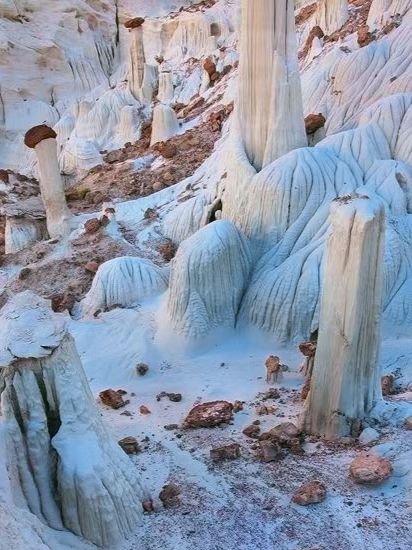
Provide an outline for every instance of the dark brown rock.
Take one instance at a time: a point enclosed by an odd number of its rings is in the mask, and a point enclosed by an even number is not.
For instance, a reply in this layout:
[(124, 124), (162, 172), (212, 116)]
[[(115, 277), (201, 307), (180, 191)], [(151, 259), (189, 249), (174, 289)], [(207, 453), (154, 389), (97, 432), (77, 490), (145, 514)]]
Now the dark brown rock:
[(307, 135), (309, 135), (314, 134), (317, 130), (325, 126), (326, 118), (320, 113), (318, 114), (310, 114), (305, 117), (305, 126)]
[(381, 378), (382, 395), (384, 396), (388, 396), (395, 392), (393, 387), (395, 379), (393, 375), (386, 375)]
[(324, 501), (326, 497), (327, 491), (326, 486), (320, 481), (315, 480), (304, 483), (293, 495), (292, 498), (292, 502), (299, 505), (304, 506), (311, 504), (316, 504)]
[(369, 44), (377, 38), (373, 35), (373, 34), (369, 32), (369, 27), (368, 25), (364, 25), (360, 27), (359, 27), (357, 31), (357, 40), (359, 47), (363, 47)]
[(127, 453), (125, 454), (137, 454), (142, 451), (141, 450), (139, 445), (137, 439), (131, 436), (129, 436), (120, 440), (118, 443), (122, 449)]
[(85, 222), (84, 227), (86, 233), (90, 234), (97, 233), (101, 228), (101, 221), (97, 218), (91, 218)]
[(154, 510), (153, 501), (150, 499), (148, 499), (142, 502), (142, 504), (143, 510), (148, 513), (153, 512)]
[(216, 65), (211, 58), (207, 58), (204, 63), (203, 66), (204, 70), (208, 73), (209, 77), (212, 77), (216, 72)]
[(215, 461), (232, 460), (240, 457), (240, 445), (236, 443), (232, 444), (214, 448), (210, 450), (210, 458)]
[(34, 127), (29, 130), (25, 135), (24, 142), (26, 146), (30, 148), (34, 148), (42, 141), (46, 139), (52, 138), (56, 138), (57, 136), (56, 132), (47, 125), (43, 124)]
[(3, 169), (0, 169), (0, 181), (5, 182), (3, 183), (8, 183), (9, 181), (9, 175), (7, 171)]
[(121, 392), (112, 389), (108, 389), (99, 393), (99, 396), (103, 404), (113, 409), (118, 409), (131, 402), (128, 400), (124, 400)]
[(166, 159), (170, 159), (176, 156), (177, 152), (177, 148), (173, 143), (169, 142), (159, 142), (154, 145), (153, 148), (156, 151), (164, 158)]
[(125, 28), (130, 29), (138, 28), (144, 24), (145, 20), (143, 17), (134, 17), (136, 18), (128, 19), (124, 24)]
[(244, 409), (243, 402), (236, 400), (233, 404), (233, 413), (237, 413), (243, 410)]
[(146, 406), (145, 405), (141, 405), (139, 408), (139, 412), (143, 415), (147, 415), (152, 413), (151, 412), (150, 409)]
[(147, 364), (143, 363), (140, 363), (136, 365), (136, 372), (141, 376), (142, 376), (146, 375), (149, 369), (149, 367)]
[(184, 428), (208, 428), (217, 426), (223, 423), (228, 423), (232, 420), (233, 407), (232, 403), (223, 400), (210, 402), (197, 405), (189, 412), (184, 422)]
[(241, 432), (245, 435), (250, 438), (258, 438), (258, 437), (260, 433), (260, 427), (257, 425), (253, 424), (248, 426)]
[(171, 483), (164, 486), (161, 491), (159, 495), (159, 499), (161, 500), (163, 504), (166, 508), (175, 506), (179, 504), (179, 499), (180, 491), (179, 487), (175, 484)]
[(66, 291), (66, 292), (54, 294), (48, 298), (51, 300), (51, 307), (54, 312), (61, 313), (65, 311), (71, 311), (74, 306), (76, 302), (75, 297), (71, 293)]
[(259, 442), (260, 456), (263, 462), (268, 462), (277, 461), (281, 459), (283, 455), (280, 445), (277, 443), (268, 439)]

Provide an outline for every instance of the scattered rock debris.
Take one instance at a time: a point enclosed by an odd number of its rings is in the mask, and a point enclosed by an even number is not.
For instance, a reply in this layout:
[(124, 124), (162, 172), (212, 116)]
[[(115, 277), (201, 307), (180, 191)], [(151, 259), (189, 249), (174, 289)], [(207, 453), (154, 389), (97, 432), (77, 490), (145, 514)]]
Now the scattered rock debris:
[(103, 404), (113, 409), (118, 409), (123, 407), (130, 403), (130, 400), (124, 400), (123, 397), (125, 394), (124, 390), (118, 390), (108, 389), (99, 393), (99, 397)]
[(118, 443), (122, 449), (127, 453), (125, 454), (137, 454), (142, 451), (141, 450), (141, 449), (136, 438), (131, 436), (129, 436), (120, 440)]

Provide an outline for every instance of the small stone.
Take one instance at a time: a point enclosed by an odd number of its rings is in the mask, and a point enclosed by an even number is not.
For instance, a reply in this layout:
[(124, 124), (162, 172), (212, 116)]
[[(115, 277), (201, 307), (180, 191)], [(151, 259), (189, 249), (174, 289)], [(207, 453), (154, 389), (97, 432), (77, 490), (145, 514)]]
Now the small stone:
[(237, 400), (233, 403), (233, 412), (236, 413), (237, 413), (243, 410), (244, 408), (243, 403), (241, 401)]
[(145, 405), (141, 405), (139, 408), (140, 413), (144, 415), (146, 415), (151, 414), (151, 412)]
[(169, 425), (165, 425), (164, 428), (166, 430), (171, 431), (179, 428), (178, 424), (167, 424)]
[(170, 159), (176, 156), (177, 152), (177, 148), (173, 143), (167, 142), (159, 142), (154, 145), (153, 148), (155, 150), (164, 158), (166, 159)]
[(221, 401), (206, 402), (195, 406), (188, 414), (184, 422), (184, 428), (205, 428), (214, 427), (224, 423), (229, 423), (232, 419), (233, 406), (230, 402), (221, 400)]
[(128, 400), (124, 400), (121, 393), (112, 389), (108, 389), (99, 393), (99, 396), (103, 404), (113, 409), (118, 409), (125, 406), (131, 402)]
[(406, 418), (404, 422), (404, 427), (408, 430), (412, 430), (412, 416), (410, 416)]
[(282, 453), (280, 445), (270, 440), (264, 440), (259, 442), (260, 454), (261, 458), (263, 462), (268, 463), (266, 462), (278, 461), (282, 457)]
[(180, 488), (174, 483), (163, 486), (162, 490), (159, 495), (159, 499), (161, 500), (163, 504), (166, 508), (178, 505), (179, 503)]
[(142, 502), (143, 509), (144, 511), (149, 513), (154, 511), (153, 501), (150, 499), (149, 499)]
[(31, 273), (32, 271), (30, 268), (26, 267), (21, 269), (18, 275), (19, 280), (23, 280), (27, 278)]
[(259, 397), (263, 400), (276, 399), (280, 398), (280, 393), (278, 389), (277, 388), (271, 387), (266, 391), (259, 394)]
[(261, 405), (257, 405), (255, 409), (257, 414), (260, 416), (273, 414), (277, 409), (277, 407), (271, 405), (259, 404)]
[(166, 187), (164, 183), (162, 182), (156, 182), (154, 183), (153, 184), (153, 191), (156, 192), (157, 192), (165, 188)]
[(127, 454), (137, 454), (142, 451), (141, 450), (137, 441), (136, 438), (132, 437), (133, 436), (128, 436), (119, 441), (118, 443), (121, 447), (126, 453)]
[(147, 364), (143, 363), (140, 363), (136, 365), (136, 370), (138, 375), (142, 376), (146, 375), (149, 369), (149, 367)]
[(255, 425), (253, 424), (248, 426), (241, 432), (245, 435), (250, 438), (256, 438), (259, 436), (260, 432), (260, 427), (257, 425)]
[(379, 439), (379, 433), (374, 429), (370, 427), (368, 427), (363, 430), (359, 436), (359, 442), (362, 446), (365, 445), (369, 445), (369, 444), (374, 442)]
[(305, 126), (307, 135), (309, 135), (313, 134), (318, 130), (323, 127), (324, 127), (326, 120), (324, 116), (320, 113), (318, 114), (309, 114), (309, 115), (305, 117)]
[(211, 58), (207, 58), (204, 63), (203, 66), (204, 70), (208, 73), (209, 77), (212, 77), (216, 72), (216, 65)]
[(240, 444), (235, 443), (228, 445), (214, 448), (210, 450), (210, 458), (215, 461), (232, 460), (240, 457)]
[(123, 416), (125, 416), (129, 417), (133, 416), (131, 412), (128, 410), (126, 410), (120, 414)]
[(94, 261), (90, 261), (85, 264), (84, 269), (88, 272), (92, 273), (96, 273), (99, 267), (99, 266), (98, 262)]
[(84, 230), (85, 228), (86, 233), (91, 234), (96, 233), (100, 230), (101, 226), (101, 221), (97, 218), (94, 218), (87, 220), (84, 225)]
[(382, 395), (384, 396), (388, 396), (392, 394), (393, 392), (393, 387), (395, 379), (393, 375), (386, 375), (381, 378)]
[(325, 484), (319, 481), (315, 480), (304, 483), (293, 495), (292, 498), (292, 502), (299, 505), (304, 506), (311, 504), (316, 504), (324, 501), (326, 497), (327, 490)]
[(362, 454), (353, 460), (350, 466), (350, 474), (355, 483), (367, 485), (375, 485), (380, 483), (389, 478), (393, 469), (391, 462), (386, 458), (378, 457), (372, 454)]
[(171, 402), (178, 402), (182, 401), (182, 395), (179, 393), (168, 393), (168, 397)]

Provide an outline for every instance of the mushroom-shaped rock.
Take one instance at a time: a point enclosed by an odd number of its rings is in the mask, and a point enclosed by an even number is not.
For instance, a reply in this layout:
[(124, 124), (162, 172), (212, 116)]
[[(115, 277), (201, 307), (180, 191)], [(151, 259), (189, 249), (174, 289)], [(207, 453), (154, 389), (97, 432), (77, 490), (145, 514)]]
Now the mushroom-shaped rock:
[(92, 316), (98, 311), (104, 311), (111, 306), (128, 307), (135, 306), (141, 300), (166, 290), (168, 283), (168, 270), (157, 266), (149, 260), (141, 258), (125, 256), (113, 259), (102, 264), (97, 271), (90, 289), (81, 304), (82, 313), (87, 316)]
[(34, 242), (48, 238), (48, 234), (46, 224), (46, 216), (43, 204), (40, 197), (32, 196), (27, 199), (12, 203), (7, 204), (3, 207), (2, 212), (6, 217), (5, 240), (5, 254), (15, 253), (26, 248)]
[(92, 397), (74, 342), (67, 329), (65, 315), (52, 313), (47, 301), (28, 291), (13, 297), (0, 311), (0, 401), (9, 475), (14, 498), (54, 529), (66, 528), (100, 546), (113, 545), (135, 527), (140, 518), (145, 497), (136, 473), (125, 454), (106, 431)]
[(199, 337), (219, 326), (234, 327), (239, 304), (247, 284), (252, 260), (247, 241), (231, 222), (221, 219), (208, 225), (183, 242), (172, 262), (168, 306), (168, 310), (173, 328), (179, 333), (188, 337)]
[(57, 153), (57, 149), (56, 134), (53, 129), (45, 125), (41, 125), (31, 128), (26, 134), (24, 140), (26, 146), (35, 150), (38, 162), (40, 181), (40, 189), (42, 198), (46, 212), (47, 228), (49, 234), (51, 238), (58, 238), (67, 235), (70, 231), (70, 212), (67, 206), (64, 191), (64, 187), (59, 168)]
[(324, 280), (320, 309), (319, 334), (310, 390), (304, 420), (305, 432), (324, 435), (329, 438), (351, 435), (353, 424), (364, 418), (381, 397), (379, 365), (378, 360), (383, 282), (383, 256), (385, 213), (381, 200), (355, 196), (338, 199), (331, 206), (331, 233), (327, 246)]
[(136, 18), (128, 19), (124, 24), (125, 28), (129, 29), (133, 29), (141, 27), (145, 21), (146, 20), (142, 17), (134, 17)]
[(178, 133), (179, 129), (179, 125), (175, 111), (168, 105), (161, 103), (153, 109), (153, 116), (151, 140), (150, 145), (154, 145), (155, 143), (167, 141)]

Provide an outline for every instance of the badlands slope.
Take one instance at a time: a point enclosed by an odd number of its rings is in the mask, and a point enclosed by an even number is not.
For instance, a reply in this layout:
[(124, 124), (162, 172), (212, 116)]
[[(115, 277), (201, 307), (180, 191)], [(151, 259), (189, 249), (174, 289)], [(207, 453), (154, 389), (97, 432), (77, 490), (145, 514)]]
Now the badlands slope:
[[(412, 411), (412, 3), (408, 0), (359, 0), (349, 3), (349, 20), (331, 37), (308, 36), (316, 23), (315, 6), (301, 1), (295, 13), (304, 116), (322, 113), (326, 123), (308, 136), (309, 145), (288, 152), (258, 172), (247, 160), (238, 138), (236, 112), (239, 72), (239, 1), (85, 0), (50, 2), (0, 0), (0, 247), (16, 247), (0, 258), (0, 306), (10, 302), (16, 293), (30, 290), (49, 300), (75, 344), (92, 394), (89, 411), (98, 410), (95, 431), (111, 442), (130, 436), (137, 438), (142, 452), (129, 458), (132, 474), (152, 497), (155, 512), (145, 513), (127, 535), (108, 547), (112, 550), (238, 549), (406, 550), (412, 548), (412, 432), (402, 424)], [(262, 433), (283, 422), (298, 423), (302, 412), (303, 358), (297, 346), (318, 329), (326, 250), (331, 224), (329, 210), (333, 199), (352, 195), (378, 200), (385, 213), (385, 240), (382, 251), (383, 279), (382, 332), (378, 374), (393, 376), (392, 392), (378, 401), (361, 427), (377, 430), (367, 443), (354, 434), (336, 443), (312, 435), (305, 438), (303, 455), (285, 452), (282, 460), (265, 463), (258, 456), (259, 444), (241, 432), (257, 420)], [(89, 542), (65, 529), (51, 529), (15, 491), (19, 477), (10, 466), (7, 425), (0, 415), (0, 549), (93, 548)], [(39, 168), (35, 152), (24, 145), (25, 132), (37, 124), (48, 124), (57, 132), (58, 160), (72, 217), (70, 234), (60, 239), (38, 240), (19, 250), (19, 235), (10, 231), (25, 219), (44, 225), (44, 212), (39, 200)], [(160, 70), (159, 92), (166, 107), (157, 125), (153, 111), (160, 102), (145, 98), (145, 89), (133, 94), (130, 50), (135, 35), (123, 25), (133, 17), (146, 17), (141, 33), (149, 87), (155, 98), (158, 84), (148, 77)], [(182, 430), (184, 418), (195, 404), (218, 400), (244, 402), (230, 423), (212, 429)], [(352, 460), (364, 451), (391, 460), (393, 474), (378, 486), (356, 485), (348, 473)], [(295, 489), (310, 480), (320, 480), (328, 487), (325, 502), (303, 508), (290, 501)], [(280, 396), (265, 401), (265, 359), (276, 354), (288, 368), (274, 385)], [(0, 329), (0, 351), (22, 358), (25, 342), (37, 332), (24, 325), (15, 348), (12, 331)], [(241, 457), (234, 461), (212, 462), (210, 448), (232, 443), (240, 443)], [(79, 454), (74, 437), (62, 438), (70, 467), (93, 455), (88, 441)], [(98, 393), (109, 388), (126, 390), (127, 406), (116, 410), (103, 405)], [(180, 487), (179, 505), (165, 508), (158, 497), (163, 485), (172, 483)], [(162, 145), (149, 144), (157, 128), (170, 133)], [(67, 393), (76, 403), (87, 391), (67, 384)], [(180, 403), (156, 398), (162, 392), (182, 393)], [(0, 320), (6, 326), (21, 315), (12, 308)], [(150, 366), (145, 377), (135, 371), (140, 362)], [(214, 72), (205, 70), (205, 60), (214, 62)], [(358, 30), (370, 25), (364, 41)]]

